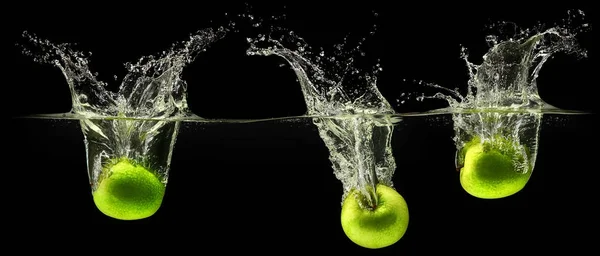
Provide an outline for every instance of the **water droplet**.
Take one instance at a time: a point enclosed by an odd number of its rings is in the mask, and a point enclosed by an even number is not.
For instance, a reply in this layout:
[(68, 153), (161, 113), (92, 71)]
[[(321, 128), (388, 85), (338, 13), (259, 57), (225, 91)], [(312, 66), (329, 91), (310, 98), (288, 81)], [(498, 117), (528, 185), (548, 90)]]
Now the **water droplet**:
[(86, 95), (82, 94), (81, 93), (78, 97), (79, 104), (80, 103), (87, 103), (88, 97)]

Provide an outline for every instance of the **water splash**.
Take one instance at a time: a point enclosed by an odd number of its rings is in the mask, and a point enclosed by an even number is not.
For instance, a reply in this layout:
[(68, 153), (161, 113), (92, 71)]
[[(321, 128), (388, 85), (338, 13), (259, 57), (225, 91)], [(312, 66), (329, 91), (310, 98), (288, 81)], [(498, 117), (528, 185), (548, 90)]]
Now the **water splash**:
[[(365, 55), (361, 48), (366, 38), (361, 39), (354, 47), (348, 41), (349, 37), (344, 38), (344, 42), (329, 49), (322, 48), (314, 49), (306, 43), (304, 39), (294, 32), (278, 27), (271, 27), (270, 31), (248, 39), (250, 45), (247, 54), (264, 56), (275, 55), (286, 60), (296, 74), (307, 106), (307, 116), (335, 117), (333, 118), (314, 118), (313, 123), (317, 126), (321, 137), (328, 148), (335, 175), (343, 183), (344, 193), (342, 201), (352, 189), (360, 190), (367, 200), (365, 207), (371, 207), (377, 204), (375, 188), (378, 182), (392, 187), (392, 177), (396, 167), (391, 148), (391, 140), (393, 125), (391, 119), (378, 117), (394, 114), (394, 110), (377, 89), (377, 77), (382, 68), (378, 62), (368, 71), (361, 70), (355, 66), (357, 60)], [(252, 27), (264, 27), (263, 21), (252, 17)], [(375, 25), (371, 34), (375, 33)]]
[[(360, 114), (370, 115), (377, 114), (393, 114), (394, 112), (391, 106), (377, 89), (377, 75), (383, 70), (380, 64), (376, 64), (372, 71), (368, 73), (352, 67), (356, 57), (352, 54), (365, 54), (360, 51), (361, 44), (352, 49), (347, 49), (347, 43), (335, 45), (331, 53), (326, 52), (322, 48), (316, 52), (300, 37), (292, 31), (276, 39), (261, 36), (256, 42), (251, 42), (251, 46), (248, 52), (251, 55), (276, 55), (282, 57), (291, 65), (299, 80), (307, 107), (308, 115), (332, 116)], [(270, 46), (260, 46), (266, 44)], [(287, 45), (296, 45), (291, 47)]]
[[(447, 101), (451, 111), (478, 109), (513, 111), (525, 110), (543, 112), (548, 109), (555, 109), (557, 108), (543, 101), (538, 92), (537, 79), (544, 64), (555, 54), (564, 53), (580, 58), (587, 58), (587, 51), (579, 47), (577, 40), (578, 34), (591, 30), (591, 25), (582, 21), (585, 15), (580, 11), (569, 11), (568, 19), (564, 20), (564, 24), (555, 26), (547, 29), (541, 24), (533, 28), (519, 30), (514, 24), (506, 22), (495, 24), (496, 27), (514, 26), (515, 34), (503, 39), (507, 35), (488, 35), (485, 40), (491, 47), (483, 57), (483, 61), (479, 66), (467, 60), (469, 56), (466, 48), (461, 48), (461, 57), (465, 60), (469, 73), (467, 92), (464, 96), (456, 90), (452, 90), (429, 83), (422, 83), (442, 90), (445, 93), (438, 93), (432, 96), (422, 96), (421, 99), (428, 98), (442, 99)], [(583, 23), (574, 27), (575, 22)]]
[(210, 44), (223, 37), (226, 32), (225, 28), (201, 30), (190, 36), (190, 40), (174, 44), (170, 51), (164, 51), (160, 56), (146, 56), (141, 58), (135, 63), (124, 63), (128, 72), (121, 82), (118, 92), (109, 91), (107, 83), (98, 79), (97, 74), (88, 67), (92, 53), (73, 50), (73, 44), (64, 43), (55, 44), (46, 39), (42, 39), (26, 31), (23, 35), (33, 47), (23, 47), (23, 53), (32, 57), (40, 63), (52, 64), (60, 69), (65, 77), (71, 91), (72, 101), (72, 112), (91, 118), (121, 117), (126, 118), (155, 118), (160, 119), (189, 114), (186, 99), (187, 84), (180, 77), (183, 69), (187, 64), (191, 63), (198, 54), (205, 51)]
[[(537, 154), (540, 128), (543, 113), (557, 108), (543, 101), (539, 95), (536, 81), (543, 65), (555, 54), (561, 52), (582, 58), (587, 56), (587, 52), (579, 47), (576, 38), (577, 34), (591, 28), (587, 22), (575, 28), (571, 27), (573, 21), (584, 16), (583, 12), (570, 12), (566, 24), (543, 30), (541, 25), (534, 29), (514, 30), (518, 31), (514, 36), (501, 40), (501, 36), (490, 35), (485, 38), (491, 47), (483, 57), (483, 62), (479, 65), (469, 62), (466, 49), (462, 48), (462, 57), (467, 64), (470, 76), (466, 95), (462, 95), (456, 90), (450, 90), (440, 86), (425, 83), (426, 85), (441, 89), (448, 94), (438, 93), (433, 96), (423, 96), (419, 99), (430, 98), (445, 99), (450, 107), (443, 111), (452, 113), (455, 133), (454, 140), (457, 149), (456, 160), (457, 171), (463, 167), (466, 148), (470, 143), (477, 142), (485, 146), (485, 151), (492, 148), (511, 158), (515, 172), (523, 175), (520, 182), (527, 181), (533, 170)], [(498, 23), (504, 27), (510, 23)], [(521, 189), (524, 183), (516, 185)]]
[(83, 132), (86, 149), (89, 177), (93, 192), (97, 189), (98, 185), (107, 174), (103, 173), (108, 165), (119, 159), (126, 158), (151, 170), (166, 186), (172, 153), (179, 128), (179, 121), (170, 121), (185, 116), (192, 116), (188, 109), (186, 97), (187, 84), (180, 77), (185, 66), (193, 61), (198, 54), (207, 50), (208, 46), (224, 36), (228, 30), (221, 28), (215, 29), (205, 29), (191, 35), (189, 40), (174, 44), (170, 50), (163, 52), (159, 55), (142, 57), (136, 63), (124, 63), (127, 72), (116, 92), (109, 90), (107, 83), (98, 79), (96, 73), (92, 72), (89, 65), (91, 53), (74, 50), (74, 45), (65, 43), (56, 44), (27, 32), (22, 33), (29, 43), (28, 47), (23, 45), (23, 53), (32, 57), (37, 62), (54, 65), (60, 69), (65, 77), (71, 92), (72, 104), (71, 114), (77, 115)]

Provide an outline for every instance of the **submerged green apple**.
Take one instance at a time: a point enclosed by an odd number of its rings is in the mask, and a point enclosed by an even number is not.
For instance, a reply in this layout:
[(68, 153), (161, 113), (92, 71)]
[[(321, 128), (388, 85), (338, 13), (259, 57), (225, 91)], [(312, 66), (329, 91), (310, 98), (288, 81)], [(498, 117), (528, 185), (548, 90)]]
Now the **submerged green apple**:
[(152, 173), (142, 166), (131, 162), (130, 160), (122, 159), (106, 168), (104, 176), (97, 188), (93, 193), (93, 198), (96, 205), (99, 210), (106, 215), (121, 220), (134, 220), (146, 218), (152, 216), (159, 208), (162, 202), (165, 190), (165, 185), (160, 181), (156, 175)]
[[(460, 170), (460, 184), (466, 192), (475, 197), (485, 199), (496, 199), (510, 196), (518, 192), (524, 188), (530, 177), (532, 172), (527, 161), (527, 157), (524, 152), (516, 150), (512, 147), (508, 146), (511, 141), (504, 139), (498, 139), (496, 143), (485, 142), (481, 143), (477, 137), (465, 146), (462, 151), (464, 164)], [(526, 166), (526, 167), (517, 168), (519, 164)]]
[(375, 249), (386, 247), (391, 245), (400, 240), (407, 230), (409, 218), (408, 208), (405, 200), (396, 190), (384, 185), (380, 184), (376, 186), (376, 194), (378, 198), (378, 204), (372, 208), (362, 207), (359, 200), (363, 201), (362, 195), (355, 190), (350, 193), (343, 202), (341, 214), (341, 222), (343, 230), (349, 239), (358, 245), (366, 248)]

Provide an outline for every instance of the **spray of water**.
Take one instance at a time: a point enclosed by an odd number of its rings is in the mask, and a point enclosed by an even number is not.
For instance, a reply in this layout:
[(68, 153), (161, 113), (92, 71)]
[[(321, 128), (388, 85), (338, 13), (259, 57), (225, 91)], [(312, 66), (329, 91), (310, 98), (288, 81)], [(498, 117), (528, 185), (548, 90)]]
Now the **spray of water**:
[(580, 11), (569, 11), (567, 19), (561, 24), (545, 29), (543, 23), (533, 28), (521, 29), (512, 23), (501, 22), (491, 26), (501, 28), (508, 26), (514, 26), (515, 34), (510, 36), (502, 35), (488, 35), (485, 39), (491, 49), (483, 56), (483, 62), (478, 65), (470, 62), (468, 52), (465, 47), (461, 47), (461, 56), (467, 65), (469, 76), (466, 95), (462, 95), (458, 90), (451, 90), (435, 84), (421, 82), (421, 84), (437, 88), (443, 91), (432, 96), (421, 96), (420, 100), (430, 98), (447, 100), (450, 112), (476, 110), (513, 111), (533, 111), (544, 112), (555, 108), (541, 99), (538, 93), (537, 79), (544, 64), (553, 56), (559, 53), (563, 53), (580, 58), (587, 58), (587, 51), (579, 47), (577, 40), (577, 34), (591, 30), (591, 25), (583, 21), (584, 13)]
[(186, 99), (187, 84), (179, 77), (184, 67), (193, 61), (198, 54), (205, 51), (210, 44), (223, 37), (226, 31), (223, 27), (218, 29), (205, 29), (191, 35), (189, 40), (175, 44), (169, 51), (164, 51), (158, 56), (144, 56), (134, 63), (124, 63), (128, 72), (121, 82), (118, 92), (109, 91), (106, 82), (101, 81), (97, 78), (98, 74), (89, 69), (89, 64), (92, 53), (74, 50), (72, 44), (65, 43), (55, 44), (46, 39), (42, 39), (28, 32), (24, 32), (23, 36), (30, 41), (31, 47), (23, 47), (23, 53), (33, 57), (37, 62), (55, 65), (60, 69), (65, 77), (71, 91), (72, 99), (72, 112), (91, 118), (108, 118), (112, 117), (131, 118), (155, 118), (160, 119), (189, 114)]
[[(342, 182), (344, 190), (343, 200), (351, 190), (358, 189), (367, 199), (364, 206), (369, 207), (376, 205), (375, 187), (378, 182), (392, 187), (392, 177), (396, 167), (391, 148), (391, 138), (394, 124), (384, 116), (394, 114), (394, 110), (377, 89), (377, 77), (382, 68), (378, 62), (372, 69), (365, 72), (354, 65), (357, 58), (365, 55), (361, 48), (365, 37), (354, 46), (345, 38), (343, 43), (335, 45), (330, 49), (314, 49), (307, 44), (304, 39), (292, 31), (273, 26), (268, 33), (260, 34), (255, 38), (248, 38), (249, 46), (248, 55), (276, 55), (286, 60), (296, 74), (306, 103), (308, 116), (315, 116), (313, 123), (317, 126), (320, 135), (330, 152), (330, 157), (336, 177)], [(264, 27), (264, 21), (251, 16), (247, 16), (252, 22), (252, 27)], [(375, 33), (375, 25), (371, 34)]]
[[(517, 32), (509, 37), (490, 35), (485, 38), (491, 48), (483, 57), (483, 62), (478, 65), (469, 62), (466, 49), (462, 48), (461, 56), (467, 64), (470, 77), (466, 95), (462, 95), (456, 90), (450, 90), (440, 86), (428, 83), (421, 83), (444, 91), (431, 96), (421, 96), (420, 101), (426, 98), (441, 99), (448, 101), (449, 107), (439, 112), (452, 113), (455, 132), (454, 141), (457, 147), (456, 164), (459, 170), (464, 162), (464, 147), (476, 139), (484, 145), (493, 147), (511, 157), (516, 172), (526, 174), (533, 170), (537, 153), (540, 127), (543, 112), (556, 112), (557, 108), (545, 102), (540, 98), (536, 81), (543, 65), (554, 55), (561, 52), (581, 58), (587, 56), (587, 52), (579, 47), (576, 36), (580, 33), (592, 28), (587, 22), (573, 28), (574, 22), (580, 22), (585, 15), (580, 11), (570, 11), (568, 17), (562, 25), (556, 25), (548, 29), (541, 29), (545, 26), (539, 24), (534, 28), (520, 30), (514, 27)], [(502, 22), (494, 25), (503, 27), (515, 24)]]
[(30, 56), (37, 62), (54, 65), (61, 70), (69, 86), (72, 98), (72, 114), (78, 117), (84, 134), (90, 182), (94, 191), (100, 180), (102, 169), (116, 159), (126, 158), (141, 164), (154, 171), (166, 185), (172, 152), (180, 122), (170, 121), (193, 115), (188, 110), (186, 98), (187, 85), (180, 77), (185, 66), (193, 61), (198, 54), (207, 50), (208, 46), (224, 36), (228, 30), (223, 28), (202, 30), (190, 36), (189, 40), (174, 44), (170, 50), (162, 52), (159, 56), (146, 56), (133, 63), (124, 63), (127, 72), (116, 92), (109, 90), (106, 82), (100, 81), (89, 66), (91, 53), (76, 51), (71, 43), (56, 44), (27, 32), (22, 33), (29, 43), (23, 46), (23, 53)]

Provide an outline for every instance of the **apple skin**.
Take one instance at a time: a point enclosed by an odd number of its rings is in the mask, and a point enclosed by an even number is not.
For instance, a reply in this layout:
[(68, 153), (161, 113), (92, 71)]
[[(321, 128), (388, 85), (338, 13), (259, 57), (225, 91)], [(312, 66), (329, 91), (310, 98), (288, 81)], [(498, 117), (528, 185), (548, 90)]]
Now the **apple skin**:
[(371, 249), (377, 249), (389, 246), (395, 243), (401, 239), (407, 230), (409, 219), (409, 214), (407, 205), (405, 200), (397, 191), (390, 187), (380, 184), (376, 185), (376, 192), (378, 199), (378, 204), (375, 209), (363, 208), (359, 202), (363, 196), (355, 190), (351, 191), (344, 201), (342, 206), (341, 217), (341, 222), (343, 230), (349, 239), (359, 246)]
[(104, 170), (106, 176), (101, 180), (99, 185), (93, 193), (93, 197), (95, 205), (101, 212), (110, 217), (121, 220), (136, 220), (146, 218), (152, 216), (161, 206), (165, 190), (165, 186), (158, 178), (158, 177), (144, 167), (133, 163), (126, 159), (122, 159)]
[(493, 146), (486, 146), (475, 139), (474, 143), (469, 143), (464, 150), (464, 164), (460, 171), (460, 183), (463, 189), (469, 194), (475, 197), (483, 199), (497, 199), (510, 196), (518, 192), (523, 189), (531, 176), (532, 169), (524, 173), (516, 172), (513, 157), (516, 152), (504, 152)]

